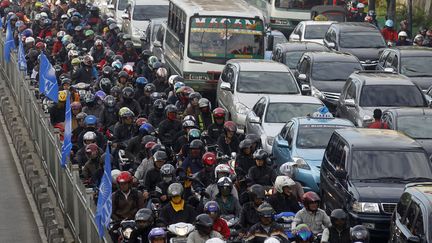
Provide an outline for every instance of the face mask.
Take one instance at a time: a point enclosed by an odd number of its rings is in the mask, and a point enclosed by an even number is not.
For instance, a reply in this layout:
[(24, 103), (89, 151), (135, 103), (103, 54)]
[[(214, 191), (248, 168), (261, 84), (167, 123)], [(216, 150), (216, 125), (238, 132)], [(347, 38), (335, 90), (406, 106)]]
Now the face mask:
[(168, 112), (167, 118), (170, 120), (176, 120), (176, 113), (171, 113), (173, 112), (169, 113)]

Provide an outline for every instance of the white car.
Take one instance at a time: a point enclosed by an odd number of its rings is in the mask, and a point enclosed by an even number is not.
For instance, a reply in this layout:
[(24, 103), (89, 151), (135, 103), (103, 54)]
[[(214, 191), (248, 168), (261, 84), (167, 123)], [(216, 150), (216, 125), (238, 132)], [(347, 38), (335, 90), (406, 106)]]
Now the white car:
[(110, 0), (108, 5), (107, 6), (108, 10), (111, 12), (114, 17), (119, 28), (121, 28), (123, 20), (122, 17), (125, 12), (130, 5), (131, 5), (131, 1), (129, 0)]
[(217, 91), (217, 99), (218, 105), (226, 110), (229, 118), (237, 124), (238, 128), (238, 132), (242, 133), (244, 130), (246, 116), (252, 107), (262, 96), (269, 95), (273, 97), (285, 97), (288, 95), (293, 95), (297, 96), (301, 95), (300, 89), (293, 75), (287, 66), (277, 62), (269, 60), (245, 59), (233, 59), (228, 61), (223, 70), (218, 82)]
[(302, 21), (298, 24), (289, 37), (289, 41), (306, 41), (313, 42), (321, 44), (323, 44), (323, 40), (326, 33), (332, 23), (337, 23), (334, 21), (314, 21), (310, 20), (308, 21)]
[(295, 117), (301, 117), (313, 114), (315, 112), (324, 105), (318, 98), (307, 96), (295, 96), (291, 95), (279, 96), (267, 95), (258, 100), (246, 117), (246, 133), (252, 133), (260, 136), (263, 147), (267, 152), (271, 153), (274, 137), (279, 133), (286, 122)]
[(127, 11), (122, 17), (123, 18), (122, 31), (126, 34), (130, 34), (133, 43), (136, 48), (141, 48), (141, 41), (147, 37), (145, 36), (151, 36), (151, 33), (147, 33), (148, 30), (151, 30), (150, 26), (152, 21), (160, 23), (167, 20), (168, 16), (169, 6), (168, 0), (160, 0), (156, 1), (152, 0), (135, 0), (133, 5)]

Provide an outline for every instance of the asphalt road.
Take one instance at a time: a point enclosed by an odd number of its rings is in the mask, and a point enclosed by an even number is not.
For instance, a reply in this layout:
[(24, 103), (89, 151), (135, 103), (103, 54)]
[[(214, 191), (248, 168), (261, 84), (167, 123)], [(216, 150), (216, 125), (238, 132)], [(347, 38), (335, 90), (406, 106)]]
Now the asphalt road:
[(0, 124), (0, 243), (6, 243), (27, 242), (38, 243), (42, 242), (35, 221), (32, 211), (26, 196), (18, 174), (18, 172), (15, 164), (2, 126)]

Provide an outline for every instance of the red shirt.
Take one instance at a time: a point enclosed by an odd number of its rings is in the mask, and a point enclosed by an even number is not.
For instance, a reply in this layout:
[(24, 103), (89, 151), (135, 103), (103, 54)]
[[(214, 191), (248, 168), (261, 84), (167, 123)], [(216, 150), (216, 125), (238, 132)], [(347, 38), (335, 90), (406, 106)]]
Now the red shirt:
[(389, 129), (388, 125), (386, 125), (388, 124), (379, 120), (375, 120), (373, 123), (368, 126), (368, 128), (381, 129)]
[(214, 222), (213, 226), (213, 230), (217, 231), (218, 232), (226, 239), (228, 239), (230, 235), (230, 231), (226, 221), (220, 218), (217, 218)]
[(395, 42), (398, 40), (398, 35), (397, 31), (393, 30), (395, 29), (383, 28), (381, 31), (381, 33), (387, 43), (388, 41)]

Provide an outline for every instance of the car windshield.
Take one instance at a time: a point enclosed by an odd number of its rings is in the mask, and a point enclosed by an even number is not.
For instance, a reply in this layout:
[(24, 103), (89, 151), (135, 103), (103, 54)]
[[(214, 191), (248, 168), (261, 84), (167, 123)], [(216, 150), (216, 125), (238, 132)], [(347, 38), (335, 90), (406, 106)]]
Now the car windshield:
[(266, 123), (285, 123), (295, 117), (300, 117), (305, 116), (314, 112), (318, 110), (318, 108), (322, 107), (322, 104), (298, 103), (270, 103), (267, 109), (265, 120)]
[(301, 57), (305, 51), (297, 51), (293, 52), (287, 52), (284, 54), (285, 58), (284, 63), (286, 65), (291, 69), (296, 69), (297, 67), (297, 65)]
[(425, 107), (425, 102), (422, 92), (414, 85), (367, 85), (362, 88), (359, 105), (362, 107)]
[(274, 4), (276, 8), (278, 8), (284, 10), (298, 9), (303, 10), (309, 10), (313, 7), (318, 5), (322, 5), (323, 4), (323, 0), (275, 0)]
[(141, 21), (142, 20), (146, 20), (158, 18), (166, 18), (167, 15), (168, 17), (169, 6), (167, 5), (136, 5), (133, 12), (132, 19), (135, 20)]
[(297, 148), (308, 149), (325, 149), (327, 146), (329, 140), (335, 129), (347, 128), (347, 126), (338, 125), (320, 124), (314, 124), (310, 125), (301, 125), (298, 130), (297, 141)]
[(344, 81), (355, 71), (360, 70), (364, 70), (359, 62), (319, 62), (313, 63), (312, 70), (312, 77), (314, 80), (325, 81)]
[(235, 58), (240, 59), (263, 59), (264, 55), (264, 41), (263, 24), (261, 20), (253, 19), (236, 18), (206, 17), (192, 17), (190, 30), (188, 54), (192, 59), (219, 64), (225, 64), (227, 60)]
[(430, 64), (432, 61), (432, 56), (415, 56), (410, 57), (402, 57), (401, 60), (401, 74), (405, 75), (409, 77), (428, 77), (432, 76), (432, 70)]
[(127, 7), (129, 3), (129, 1), (127, 0), (119, 0), (118, 6), (118, 10), (125, 10)]
[(324, 39), (325, 34), (329, 28), (330, 25), (306, 25), (304, 37), (306, 39)]
[(346, 33), (341, 33), (340, 38), (340, 47), (345, 48), (382, 48), (386, 47), (384, 40), (380, 33), (362, 32), (350, 32)]
[(399, 178), (402, 180), (406, 180), (417, 177), (432, 178), (432, 170), (431, 165), (425, 153), (417, 151), (400, 151), (395, 150), (393, 151), (367, 151), (359, 150), (352, 153), (352, 166), (349, 173), (351, 179), (356, 180), (374, 180), (382, 178)]
[(418, 139), (432, 139), (432, 116), (402, 116), (397, 118), (397, 130), (403, 132), (407, 135), (413, 138)]
[(278, 94), (298, 94), (299, 90), (297, 84), (292, 76), (289, 72), (279, 72), (257, 71), (243, 71), (239, 73), (237, 88), (237, 91), (243, 93), (255, 93)]

